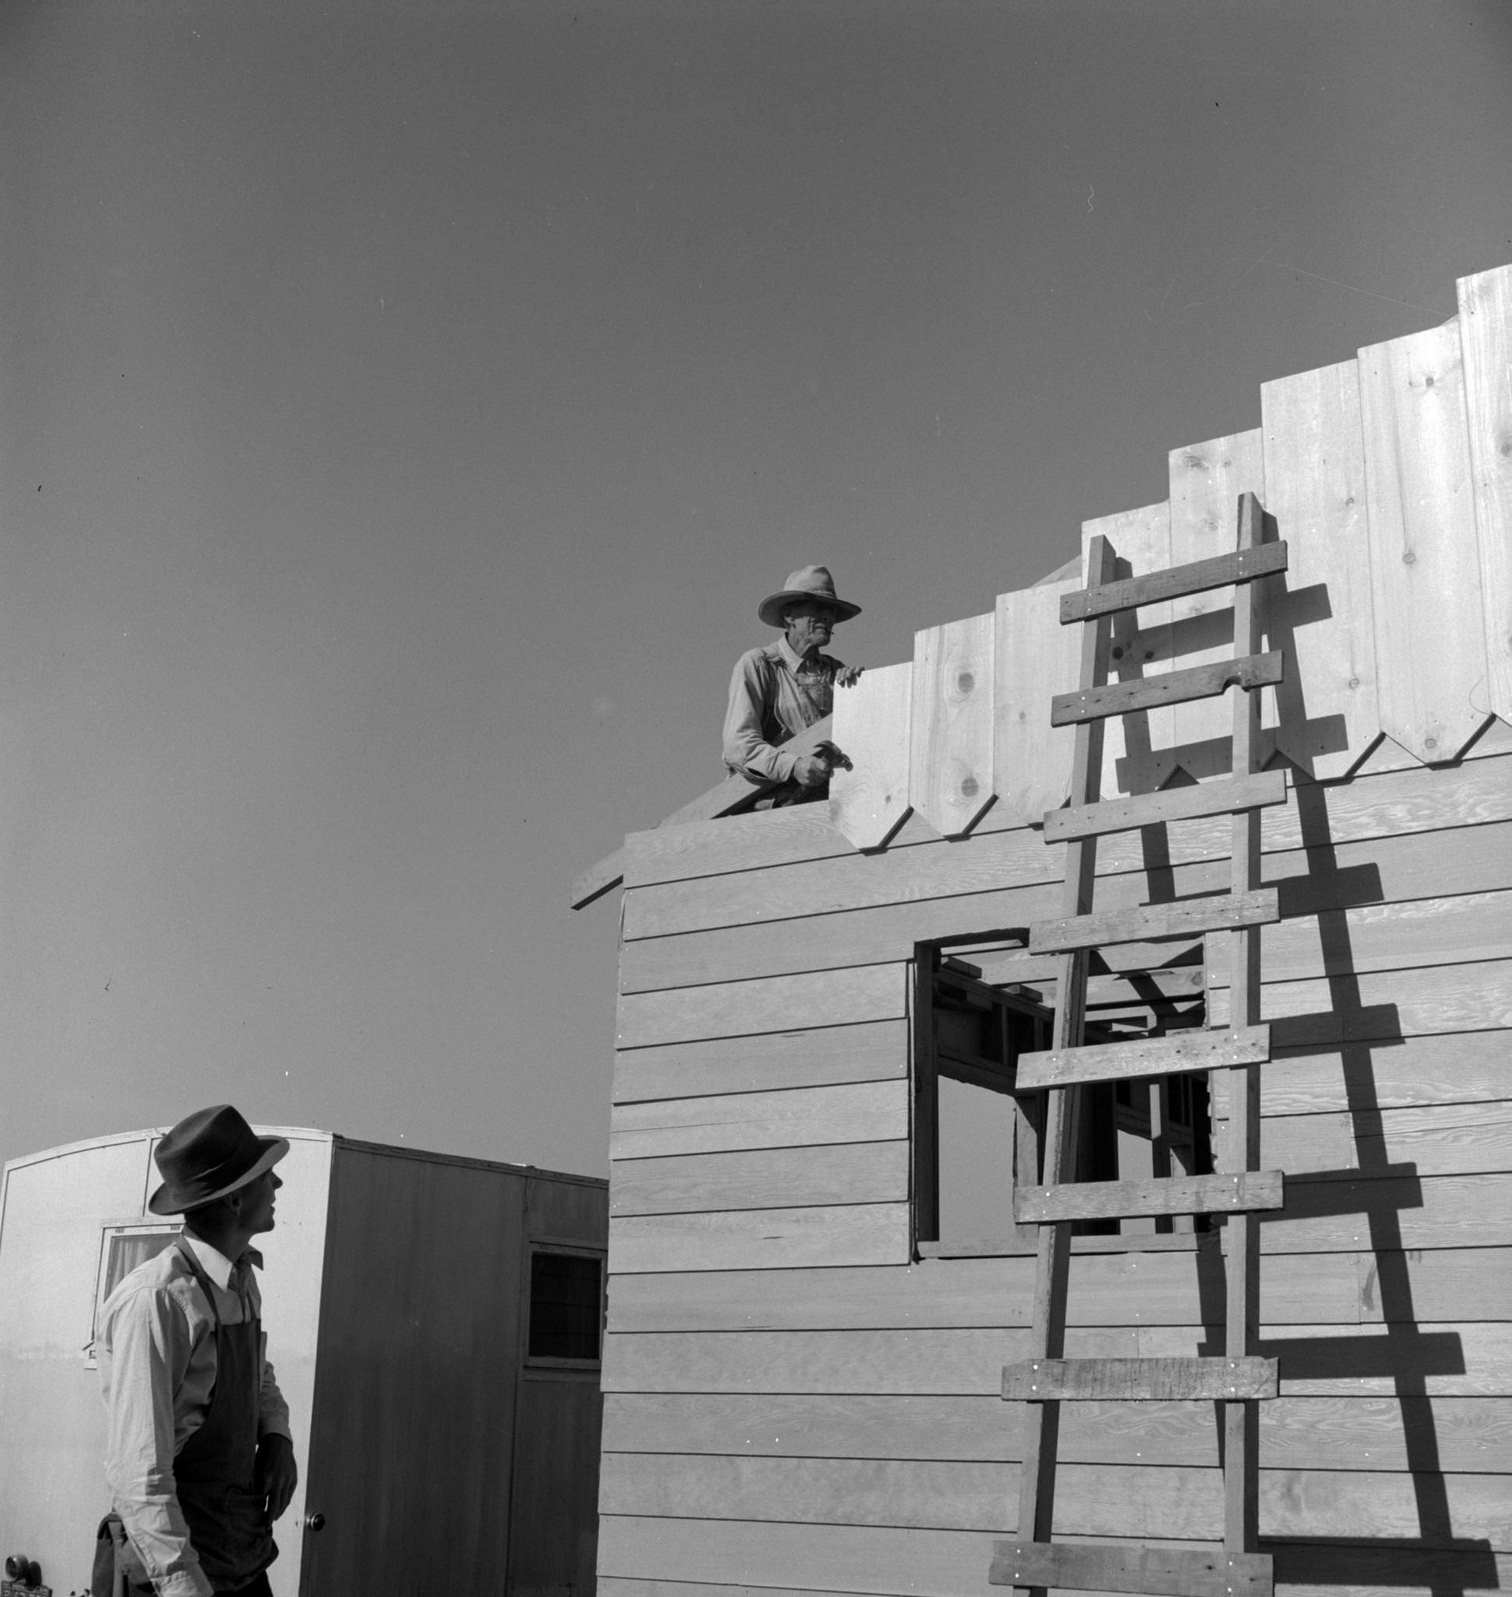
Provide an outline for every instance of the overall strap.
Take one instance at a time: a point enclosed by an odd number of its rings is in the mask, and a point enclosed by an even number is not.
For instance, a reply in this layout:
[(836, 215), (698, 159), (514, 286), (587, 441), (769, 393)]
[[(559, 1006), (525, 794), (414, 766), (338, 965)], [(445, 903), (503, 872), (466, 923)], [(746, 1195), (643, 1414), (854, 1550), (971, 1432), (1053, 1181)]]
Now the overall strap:
[(217, 1335), (223, 1327), (213, 1285), (184, 1233), (180, 1234), (175, 1240), (175, 1245), (183, 1256), (193, 1276), (204, 1294), (215, 1322)]

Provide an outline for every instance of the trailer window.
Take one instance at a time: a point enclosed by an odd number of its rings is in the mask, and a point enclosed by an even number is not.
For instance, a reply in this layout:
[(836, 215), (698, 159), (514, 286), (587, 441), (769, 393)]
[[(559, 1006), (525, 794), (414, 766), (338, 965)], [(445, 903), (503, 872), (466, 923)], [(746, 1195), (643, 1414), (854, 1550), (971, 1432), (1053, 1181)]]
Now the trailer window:
[(95, 1338), (98, 1334), (100, 1310), (115, 1288), (126, 1275), (173, 1244), (182, 1229), (179, 1221), (144, 1221), (111, 1222), (103, 1226), (89, 1339), (85, 1346), (86, 1357), (92, 1363)]
[(604, 1315), (603, 1254), (589, 1250), (536, 1247), (531, 1254), (527, 1358), (534, 1363), (587, 1365), (599, 1363)]

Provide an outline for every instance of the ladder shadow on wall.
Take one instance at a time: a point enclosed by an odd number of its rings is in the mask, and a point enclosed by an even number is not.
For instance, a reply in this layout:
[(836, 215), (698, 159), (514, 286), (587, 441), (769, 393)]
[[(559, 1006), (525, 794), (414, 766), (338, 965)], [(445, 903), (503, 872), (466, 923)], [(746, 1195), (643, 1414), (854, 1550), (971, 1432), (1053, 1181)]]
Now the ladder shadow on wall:
[[(1277, 719), (1285, 729), (1285, 749), (1278, 748), (1278, 727), (1261, 728), (1261, 766), (1286, 757), (1311, 775), (1310, 762), (1320, 755), (1334, 754), (1349, 748), (1350, 732), (1346, 717), (1338, 712), (1309, 716), (1296, 663), (1295, 633), (1298, 628), (1324, 624), (1336, 618), (1326, 582), (1288, 588), (1285, 573), (1260, 580), (1263, 596), (1264, 631), (1270, 647), (1286, 655), (1287, 671), (1274, 690)], [(1124, 716), (1126, 748), (1112, 766), (1117, 791), (1129, 794), (1156, 791), (1176, 781), (1225, 776), (1232, 770), (1232, 738), (1227, 735), (1154, 748), (1147, 712)], [(1142, 680), (1147, 665), (1169, 664), (1181, 657), (1233, 646), (1235, 613), (1229, 604), (1140, 629), (1129, 613), (1115, 618), (1113, 644), (1114, 669), (1118, 681)], [(1280, 534), (1274, 516), (1263, 515), (1263, 541), (1276, 542)], [(1130, 580), (1135, 574), (1130, 561), (1118, 557), (1115, 568), (1117, 580)]]
[[(1341, 865), (1328, 817), (1325, 788), (1303, 776), (1293, 786), (1307, 866), (1300, 874), (1278, 881), (1284, 918), (1314, 918), (1320, 939), (1328, 1003), (1316, 1011), (1279, 1017), (1271, 1022), (1274, 1056), (1338, 1055), (1356, 1163), (1346, 1168), (1313, 1170), (1287, 1180), (1286, 1208), (1267, 1218), (1272, 1224), (1355, 1216), (1371, 1266), (1361, 1285), (1361, 1310), (1379, 1322), (1379, 1332), (1322, 1336), (1263, 1336), (1255, 1352), (1279, 1360), (1282, 1383), (1374, 1380), (1388, 1386), (1416, 1502), (1419, 1536), (1320, 1539), (1267, 1535), (1262, 1521), (1261, 1548), (1275, 1556), (1276, 1580), (1356, 1587), (1363, 1582), (1428, 1590), (1436, 1597), (1453, 1597), (1502, 1588), (1489, 1539), (1456, 1537), (1431, 1389), (1436, 1378), (1465, 1375), (1468, 1368), (1463, 1336), (1456, 1330), (1424, 1330), (1420, 1322), (1436, 1314), (1415, 1301), (1402, 1214), (1425, 1204), (1417, 1162), (1389, 1160), (1374, 1060), (1378, 1050), (1403, 1046), (1405, 1035), (1397, 1003), (1367, 1003), (1356, 965), (1347, 910), (1385, 900), (1378, 865)], [(1198, 1253), (1206, 1354), (1223, 1352), (1224, 1262), (1217, 1238)]]

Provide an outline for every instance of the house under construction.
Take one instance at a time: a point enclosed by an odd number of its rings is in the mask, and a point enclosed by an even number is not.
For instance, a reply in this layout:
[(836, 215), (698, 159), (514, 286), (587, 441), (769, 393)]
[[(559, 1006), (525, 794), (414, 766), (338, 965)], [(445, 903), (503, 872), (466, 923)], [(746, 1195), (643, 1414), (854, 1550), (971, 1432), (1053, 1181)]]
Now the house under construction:
[(1168, 501), (1089, 522), (1075, 564), (981, 614), (917, 633), (912, 661), (867, 672), (821, 728), (852, 760), (824, 803), (745, 813), (758, 791), (741, 777), (642, 834), (574, 890), (580, 904), (623, 879), (599, 1552), (599, 1597), (725, 1597), (740, 1592), (987, 1597), (996, 1588), (1191, 1594), (1468, 1594), (1512, 1585), (1512, 346), (1512, 266), (1461, 279), (1456, 319), (1262, 388), (1258, 429), (1171, 451)]

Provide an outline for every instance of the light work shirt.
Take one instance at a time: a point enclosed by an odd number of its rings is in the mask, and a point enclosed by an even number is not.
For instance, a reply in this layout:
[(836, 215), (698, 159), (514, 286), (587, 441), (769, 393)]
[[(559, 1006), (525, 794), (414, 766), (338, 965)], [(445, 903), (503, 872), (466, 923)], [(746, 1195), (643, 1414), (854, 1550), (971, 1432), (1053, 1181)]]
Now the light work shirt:
[[(107, 1415), (106, 1479), (128, 1536), (163, 1597), (211, 1597), (213, 1588), (199, 1565), (177, 1497), (172, 1463), (187, 1439), (204, 1422), (217, 1372), (216, 1319), (179, 1248), (173, 1245), (123, 1278), (103, 1306), (96, 1350)], [(261, 1315), (260, 1291), (252, 1268), (243, 1270), (245, 1301), (232, 1285), (233, 1262), (199, 1238), (185, 1237), (213, 1288), (220, 1319), (229, 1326)], [(288, 1409), (266, 1357), (266, 1337), (259, 1337), (259, 1435), (291, 1435)], [(251, 1250), (244, 1257), (260, 1265), (260, 1256)]]
[(723, 733), (723, 756), (727, 768), (759, 779), (790, 781), (798, 756), (779, 746), (832, 712), (835, 675), (843, 668), (840, 661), (822, 654), (812, 661), (797, 656), (783, 635), (773, 644), (749, 650), (737, 661), (732, 674)]

